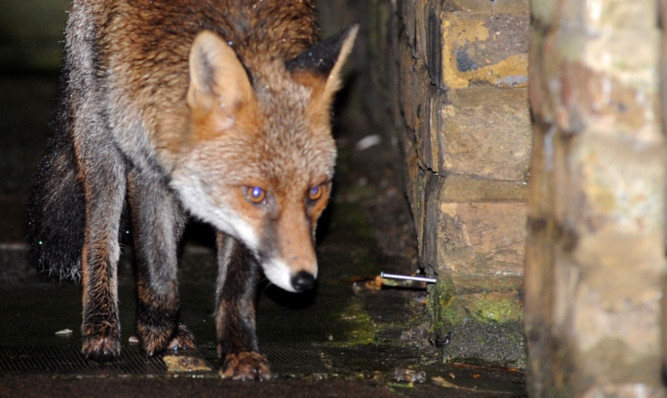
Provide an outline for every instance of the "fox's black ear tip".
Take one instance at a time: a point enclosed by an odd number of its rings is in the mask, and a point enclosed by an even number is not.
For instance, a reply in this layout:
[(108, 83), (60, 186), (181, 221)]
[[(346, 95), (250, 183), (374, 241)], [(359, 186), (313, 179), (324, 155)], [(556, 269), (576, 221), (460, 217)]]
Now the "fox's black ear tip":
[(351, 34), (352, 34), (356, 35), (358, 32), (360, 28), (360, 25), (358, 24), (351, 24), (353, 25), (349, 25), (344, 31), (348, 33), (347, 34), (346, 36), (348, 36)]
[(347, 53), (351, 47), (359, 29), (359, 25), (353, 24), (334, 35), (327, 38), (304, 51), (295, 58), (286, 62), (286, 66), (289, 71), (294, 71), (305, 70), (316, 74), (325, 76), (329, 74), (335, 65), (341, 53), (341, 51)]
[(360, 25), (356, 23), (349, 25), (341, 30), (338, 34), (342, 35), (347, 37), (348, 36), (353, 33), (355, 34), (358, 32), (359, 28)]
[(360, 25), (358, 24), (354, 24), (349, 26), (344, 30), (346, 39), (346, 43), (348, 40), (352, 42), (356, 41), (356, 36), (357, 38), (360, 29)]
[(330, 40), (333, 42), (339, 42), (341, 46), (350, 40), (354, 41), (358, 33), (360, 28), (360, 24), (353, 24), (348, 26), (332, 36), (326, 40)]

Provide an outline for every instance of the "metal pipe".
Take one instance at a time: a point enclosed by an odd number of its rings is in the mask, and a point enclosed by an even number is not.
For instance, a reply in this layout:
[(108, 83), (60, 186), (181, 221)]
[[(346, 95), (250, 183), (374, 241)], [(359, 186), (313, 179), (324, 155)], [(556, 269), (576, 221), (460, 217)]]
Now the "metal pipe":
[(408, 280), (410, 281), (430, 283), (437, 283), (436, 279), (432, 278), (413, 276), (404, 275), (390, 274), (382, 272), (381, 271), (380, 277), (386, 279)]

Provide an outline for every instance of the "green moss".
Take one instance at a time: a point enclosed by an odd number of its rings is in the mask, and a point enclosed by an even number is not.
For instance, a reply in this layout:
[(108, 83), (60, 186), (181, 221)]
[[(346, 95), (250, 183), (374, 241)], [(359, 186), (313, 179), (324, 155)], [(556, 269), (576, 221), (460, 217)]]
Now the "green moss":
[(432, 326), (432, 334), (438, 336), (453, 325), (460, 324), (464, 317), (457, 309), (457, 306), (453, 305), (456, 301), (454, 293), (454, 283), (448, 278), (443, 276), (438, 279), (437, 285), (430, 287), (428, 298), (428, 305), (431, 312), (433, 321)]
[(488, 293), (489, 294), (472, 295), (462, 301), (469, 315), (474, 319), (485, 323), (492, 322), (503, 323), (520, 321), (522, 318), (522, 306), (516, 294)]
[(487, 323), (491, 322), (498, 323), (514, 322), (522, 320), (522, 306), (515, 294), (491, 293), (487, 294), (476, 294), (457, 296), (452, 296), (450, 300), (439, 302), (442, 306), (437, 312), (439, 320), (449, 325), (456, 326), (471, 320)]
[(348, 305), (343, 308), (341, 312), (337, 314), (337, 318), (342, 322), (339, 332), (342, 336), (333, 336), (332, 344), (347, 347), (370, 344), (375, 343), (375, 332), (376, 328), (370, 316), (363, 308), (361, 302), (357, 299), (353, 299)]
[(493, 363), (504, 366), (525, 367), (525, 344), (523, 336), (523, 315), (521, 301), (516, 290), (479, 292), (474, 293), (458, 290), (451, 279), (441, 275), (438, 283), (429, 290), (429, 306), (432, 318), (431, 332), (436, 340), (444, 341), (445, 336), (451, 336), (450, 344), (442, 347), (444, 357), (465, 362)]
[(438, 283), (429, 290), (429, 307), (434, 323), (438, 327), (457, 326), (471, 320), (486, 323), (490, 322), (501, 323), (521, 321), (523, 317), (523, 308), (517, 292), (513, 290), (504, 290), (500, 292), (495, 289), (491, 289), (483, 293), (476, 293), (458, 294), (454, 282), (446, 276), (440, 276)]

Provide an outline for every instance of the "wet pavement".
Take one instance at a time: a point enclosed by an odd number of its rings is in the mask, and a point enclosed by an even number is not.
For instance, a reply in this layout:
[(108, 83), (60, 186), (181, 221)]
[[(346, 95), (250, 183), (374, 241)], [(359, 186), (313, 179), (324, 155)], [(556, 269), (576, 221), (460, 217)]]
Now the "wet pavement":
[[(119, 360), (105, 365), (85, 360), (80, 355), (80, 287), (74, 284), (52, 280), (38, 274), (29, 264), (25, 234), (25, 203), (31, 175), (42, 151), (55, 89), (55, 74), (0, 74), (0, 218), (0, 351), (0, 397), (11, 396), (215, 396), (244, 397), (254, 395), (305, 397), (441, 397), (525, 396), (524, 376), (521, 370), (464, 363), (448, 357), (447, 346), (438, 348), (430, 344), (425, 285), (381, 284), (377, 277), (381, 271), (405, 274), (415, 272), (415, 253), (405, 202), (398, 186), (390, 151), (381, 144), (362, 150), (355, 149), (356, 142), (371, 131), (352, 116), (343, 117), (336, 138), (342, 150), (333, 200), (320, 226), (318, 252), (321, 270), (316, 290), (302, 294), (289, 294), (269, 285), (262, 285), (258, 306), (257, 325), (260, 348), (270, 359), (274, 378), (268, 382), (237, 382), (218, 379), (216, 369), (220, 365), (215, 353), (215, 334), (212, 316), (215, 273), (212, 233), (207, 226), (194, 223), (187, 230), (181, 263), (181, 316), (197, 338), (197, 350), (177, 356), (169, 355), (146, 358), (134, 341), (134, 290), (131, 248), (126, 246), (119, 270), (123, 351)], [(463, 336), (452, 336), (452, 345), (464, 340)]]

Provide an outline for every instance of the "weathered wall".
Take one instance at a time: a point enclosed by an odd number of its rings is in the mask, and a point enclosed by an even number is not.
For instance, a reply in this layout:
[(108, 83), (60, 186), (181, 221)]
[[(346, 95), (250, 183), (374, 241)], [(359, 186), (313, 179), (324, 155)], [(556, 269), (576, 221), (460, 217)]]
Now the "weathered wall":
[(521, 297), (525, 236), (525, 199), (531, 143), (530, 121), (526, 96), (529, 10), (526, 2), (404, 1), (399, 15), (405, 26), (401, 44), (399, 80), (402, 84), (401, 97), (416, 100), (417, 106), (404, 100), (400, 106), (408, 128), (403, 140), (414, 144), (417, 170), (410, 179), (412, 200), (420, 245), (420, 262), (429, 274), (436, 275), (439, 281), (430, 293), (435, 337), (451, 331), (453, 339), (445, 354), (453, 357), (468, 358), (521, 366), (524, 356)]
[(526, 325), (529, 353), (529, 390), (533, 396), (577, 396), (658, 397), (664, 394), (660, 376), (661, 354), (661, 307), (665, 267), (663, 227), (665, 164), (664, 136), (660, 125), (658, 87), (658, 59), (660, 38), (656, 0), (621, 1), (540, 0), (532, 3), (534, 23), (531, 54), (530, 99), (535, 118), (535, 131), (529, 203), (529, 237), (526, 268)]
[(367, 37), (366, 81), (371, 85), (367, 111), (389, 137), (398, 143), (403, 157), (407, 193), (412, 207), (419, 246), (420, 263), (428, 275), (436, 276), (439, 282), (429, 290), (434, 339), (439, 342), (451, 331), (452, 341), (444, 350), (447, 357), (522, 366), (525, 360), (522, 293), (526, 213), (525, 204), (531, 147), (531, 129), (527, 98), (529, 7), (527, 0), (487, 1), (442, 1), (406, 0), (392, 2), (375, 0), (352, 5)]

